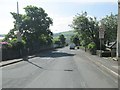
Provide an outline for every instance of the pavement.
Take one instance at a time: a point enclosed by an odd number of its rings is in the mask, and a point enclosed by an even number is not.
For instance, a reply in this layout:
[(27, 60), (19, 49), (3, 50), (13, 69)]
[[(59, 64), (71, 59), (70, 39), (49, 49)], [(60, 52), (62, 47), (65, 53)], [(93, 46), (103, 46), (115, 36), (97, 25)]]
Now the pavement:
[[(1, 61), (0, 63), (0, 67), (8, 66), (9, 65), (14, 64), (19, 62), (24, 61), (23, 58), (19, 58), (21, 59), (16, 59), (5, 61)], [(28, 56), (28, 58), (31, 58), (35, 56), (33, 54), (32, 56)]]
[[(118, 61), (110, 57), (100, 57), (95, 55), (91, 55), (88, 53), (83, 51), (83, 53), (87, 54), (87, 56), (89, 59), (90, 60), (95, 64), (101, 68), (103, 70), (104, 70), (117, 78), (120, 77), (119, 73), (118, 75), (119, 69), (118, 69), (120, 66), (118, 66)], [(18, 63), (24, 61), (23, 58), (19, 58), (21, 59), (16, 59), (5, 61), (1, 61), (0, 63), (0, 67), (4, 67), (12, 64)], [(28, 58), (30, 58), (34, 57), (34, 55), (32, 56), (28, 56)], [(97, 62), (96, 60), (97, 58)]]
[[(96, 55), (90, 55), (89, 53), (85, 52), (87, 55), (87, 56), (89, 59), (90, 60), (95, 64), (101, 68), (103, 70), (107, 72), (117, 78), (120, 77), (119, 73), (120, 71), (119, 69), (120, 67), (118, 64), (118, 61), (117, 60), (110, 57), (100, 57)], [(96, 60), (97, 60), (97, 61), (96, 62)]]

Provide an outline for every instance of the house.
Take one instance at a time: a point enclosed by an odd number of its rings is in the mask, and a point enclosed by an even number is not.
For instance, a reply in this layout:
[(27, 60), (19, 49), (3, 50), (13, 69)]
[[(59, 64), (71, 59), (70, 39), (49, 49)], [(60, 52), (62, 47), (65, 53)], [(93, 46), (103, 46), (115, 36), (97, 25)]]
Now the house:
[(114, 42), (108, 43), (110, 44), (105, 46), (108, 47), (106, 49), (110, 51), (111, 51), (111, 57), (115, 57), (116, 56), (116, 52), (117, 42), (117, 41)]

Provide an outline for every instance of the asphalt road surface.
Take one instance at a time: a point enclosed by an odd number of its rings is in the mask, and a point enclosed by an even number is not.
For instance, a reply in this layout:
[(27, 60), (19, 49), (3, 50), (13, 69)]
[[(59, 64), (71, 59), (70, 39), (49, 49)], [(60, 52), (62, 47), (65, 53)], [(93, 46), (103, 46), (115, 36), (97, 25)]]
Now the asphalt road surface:
[(85, 53), (84, 51), (78, 49), (74, 50), (70, 50), (69, 47), (64, 47), (66, 48), (59, 49), (52, 51), (42, 52), (34, 57), (30, 59), (27, 60), (29, 61), (23, 61), (18, 63), (3, 67), (2, 70), (2, 87), (5, 88), (118, 88), (118, 80), (104, 71), (103, 71), (96, 65), (87, 58), (91, 55)]

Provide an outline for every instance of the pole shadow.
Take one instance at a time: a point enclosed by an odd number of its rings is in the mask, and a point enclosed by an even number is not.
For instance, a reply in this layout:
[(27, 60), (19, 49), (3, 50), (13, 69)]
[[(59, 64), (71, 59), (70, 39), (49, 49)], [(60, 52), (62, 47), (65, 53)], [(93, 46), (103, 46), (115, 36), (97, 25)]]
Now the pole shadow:
[(41, 69), (45, 69), (42, 67), (41, 67), (38, 65), (34, 63), (29, 61), (30, 60), (26, 60), (27, 62)]

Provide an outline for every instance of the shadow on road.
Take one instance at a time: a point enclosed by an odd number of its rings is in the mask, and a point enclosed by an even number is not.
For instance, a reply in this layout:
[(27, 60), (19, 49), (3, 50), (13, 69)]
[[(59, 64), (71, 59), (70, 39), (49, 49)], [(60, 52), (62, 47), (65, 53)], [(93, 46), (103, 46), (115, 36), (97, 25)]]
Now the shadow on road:
[(34, 63), (29, 61), (30, 60), (26, 60), (27, 62), (35, 66), (35, 67), (39, 67), (38, 68), (50, 71), (64, 71), (71, 72), (75, 70), (72, 69), (46, 69), (42, 67), (41, 67), (38, 65)]
[(41, 67), (34, 63), (29, 61), (30, 60), (26, 60), (27, 62), (41, 69), (43, 69), (43, 67)]
[(60, 52), (54, 51), (50, 51), (46, 53), (37, 54), (36, 57), (50, 57), (55, 58), (60, 57), (73, 56), (76, 54), (65, 53), (67, 52), (62, 52), (58, 51)]
[[(32, 57), (31, 58), (37, 57), (49, 57), (53, 58), (62, 57), (70, 56), (74, 56), (76, 54), (72, 54), (60, 51), (54, 50), (53, 51), (49, 51), (37, 54)], [(54, 70), (50, 69), (46, 69), (34, 63), (29, 60), (30, 58), (25, 58), (23, 60), (41, 69), (53, 71), (74, 71), (70, 69), (66, 69), (62, 70), (64, 69), (61, 70), (57, 69), (52, 69)]]

